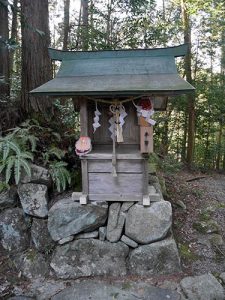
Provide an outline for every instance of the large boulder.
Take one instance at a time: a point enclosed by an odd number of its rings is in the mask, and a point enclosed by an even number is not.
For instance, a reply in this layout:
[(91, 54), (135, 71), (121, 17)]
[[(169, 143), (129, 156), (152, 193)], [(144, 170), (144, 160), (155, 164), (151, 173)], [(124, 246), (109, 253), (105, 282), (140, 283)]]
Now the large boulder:
[(29, 250), (19, 255), (14, 258), (14, 262), (17, 268), (21, 273), (25, 277), (30, 279), (35, 278), (42, 278), (48, 275), (49, 271), (49, 266), (47, 262), (45, 260), (43, 255), (37, 252), (33, 249), (29, 249)]
[(132, 282), (128, 281), (126, 283), (112, 284), (105, 281), (98, 282), (91, 280), (93, 281), (84, 281), (78, 282), (73, 286), (65, 288), (64, 290), (58, 293), (51, 298), (53, 300), (88, 300), (92, 299), (99, 300), (139, 300), (137, 299), (146, 300), (164, 300), (168, 299), (175, 300), (180, 300), (180, 295), (176, 291), (172, 291), (167, 289), (162, 289), (158, 287), (153, 286), (148, 283), (144, 283), (140, 282), (136, 284)]
[(225, 298), (224, 290), (222, 286), (216, 279), (212, 274), (205, 274), (203, 275), (191, 277), (187, 277), (181, 280), (180, 284), (183, 292), (188, 299), (195, 300), (224, 300)]
[(15, 251), (19, 252), (25, 250), (29, 245), (29, 241), (28, 228), (26, 223), (24, 219), (24, 214), (22, 209), (18, 208), (14, 208), (10, 209), (7, 209), (0, 213), (0, 240), (3, 247), (5, 249), (9, 251)]
[(18, 192), (22, 206), (23, 209), (26, 214), (42, 218), (46, 217), (48, 214), (48, 193), (46, 185), (29, 183), (25, 184), (19, 185)]
[(137, 248), (131, 251), (129, 256), (128, 263), (128, 267), (131, 273), (131, 274), (143, 276), (153, 275), (160, 274), (170, 274), (175, 273), (180, 271), (180, 261), (178, 252), (176, 244), (173, 238), (167, 238), (167, 239), (160, 241), (147, 245), (140, 246)]
[(54, 244), (55, 244), (50, 235), (48, 231), (47, 224), (48, 221), (44, 219), (40, 219), (34, 218), (32, 223), (31, 230), (31, 237), (35, 247), (39, 252), (46, 253), (46, 254), (50, 252), (54, 246)]
[(52, 181), (49, 171), (47, 169), (37, 165), (33, 164), (31, 164), (31, 176), (28, 176), (25, 171), (22, 171), (21, 176), (20, 182), (23, 183), (32, 183), (43, 184), (51, 187)]
[(120, 239), (125, 221), (125, 215), (120, 213), (121, 205), (121, 203), (115, 202), (116, 203), (112, 203), (109, 208), (108, 220), (107, 227), (107, 239), (111, 242), (116, 242)]
[(170, 202), (166, 201), (156, 202), (152, 203), (150, 207), (145, 207), (141, 205), (137, 204), (133, 205), (129, 210), (127, 214), (125, 226), (125, 235), (129, 237), (135, 241), (141, 244), (146, 244), (151, 243), (155, 241), (163, 239), (167, 234), (171, 226), (172, 222), (172, 210)]
[(7, 208), (10, 208), (16, 206), (17, 202), (17, 198), (18, 198), (17, 192), (15, 188), (10, 188), (12, 189), (2, 191), (0, 194), (0, 210)]
[(110, 242), (93, 239), (80, 239), (62, 246), (58, 246), (53, 254), (53, 258), (50, 265), (55, 272), (58, 278), (68, 279), (72, 279), (82, 277), (97, 276), (101, 275), (118, 276), (122, 276), (126, 275), (126, 265), (125, 261), (129, 251), (129, 247), (124, 244), (120, 242), (112, 244)]
[(107, 239), (111, 242), (118, 242), (121, 237), (125, 222), (126, 216), (126, 214), (129, 209), (134, 203), (135, 202), (124, 202), (121, 206), (121, 203), (115, 202), (110, 205), (109, 210), (107, 228)]
[(102, 203), (82, 205), (77, 202), (74, 202), (70, 199), (59, 200), (55, 205), (53, 205), (49, 211), (48, 225), (48, 229), (53, 240), (56, 241), (69, 236), (77, 234), (83, 231), (92, 231), (98, 228), (104, 224), (107, 218), (108, 204), (103, 202)]

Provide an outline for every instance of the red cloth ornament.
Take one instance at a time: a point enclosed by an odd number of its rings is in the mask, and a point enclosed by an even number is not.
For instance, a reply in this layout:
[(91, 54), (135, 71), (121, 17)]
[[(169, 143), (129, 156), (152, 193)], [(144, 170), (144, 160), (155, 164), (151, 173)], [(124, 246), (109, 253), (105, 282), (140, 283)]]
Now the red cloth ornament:
[(142, 98), (139, 103), (139, 106), (141, 106), (143, 110), (150, 110), (154, 107), (152, 107), (152, 103), (150, 98)]

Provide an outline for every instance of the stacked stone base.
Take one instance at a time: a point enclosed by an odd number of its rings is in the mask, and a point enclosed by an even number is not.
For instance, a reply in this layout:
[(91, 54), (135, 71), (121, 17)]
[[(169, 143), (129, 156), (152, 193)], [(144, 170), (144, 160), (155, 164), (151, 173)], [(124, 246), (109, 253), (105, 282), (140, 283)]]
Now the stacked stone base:
[[(0, 214), (0, 226), (1, 246), (9, 252), (19, 271), (27, 278), (43, 277), (53, 273), (59, 278), (68, 279), (93, 276), (124, 276), (128, 274), (145, 276), (180, 272), (180, 262), (176, 244), (171, 234), (172, 216), (172, 211), (170, 202), (164, 200), (157, 187), (149, 187), (154, 196), (150, 207), (144, 207), (140, 204), (132, 202), (108, 202), (90, 203), (86, 205), (82, 205), (78, 202), (73, 201), (71, 197), (59, 200), (48, 210), (48, 189), (51, 184), (47, 171), (43, 170), (39, 167), (33, 166), (32, 179), (25, 178), (18, 189), (18, 194), (14, 191), (13, 195), (0, 194), (3, 210)], [(18, 206), (17, 196), (21, 203), (21, 207)]]
[(158, 274), (168, 274), (175, 273), (180, 271), (180, 262), (176, 244), (171, 234), (172, 213), (171, 204), (166, 201), (153, 202), (150, 207), (144, 207), (141, 205), (130, 202), (121, 203), (117, 202), (109, 204), (105, 203), (94, 203), (82, 206), (76, 202), (69, 200), (62, 200), (50, 209), (49, 214), (48, 229), (52, 237), (58, 244), (52, 258), (51, 267), (55, 272), (58, 277), (63, 279), (94, 276), (123, 276), (127, 274), (138, 275), (144, 276)]

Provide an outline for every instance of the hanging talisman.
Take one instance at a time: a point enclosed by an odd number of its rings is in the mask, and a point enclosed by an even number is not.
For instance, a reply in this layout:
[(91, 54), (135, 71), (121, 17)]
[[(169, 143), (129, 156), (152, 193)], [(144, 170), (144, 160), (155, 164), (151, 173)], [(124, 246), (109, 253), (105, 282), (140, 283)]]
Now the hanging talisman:
[(156, 123), (156, 121), (155, 121), (151, 118), (154, 113), (153, 104), (150, 98), (151, 97), (147, 97), (140, 100), (140, 101), (137, 106), (133, 101), (133, 103), (137, 110), (137, 116), (139, 117), (143, 117), (147, 123), (148, 122), (151, 125), (155, 125)]
[(99, 111), (97, 106), (97, 102), (95, 102), (96, 108), (95, 113), (94, 111), (95, 118), (94, 116), (94, 121), (93, 125), (94, 131), (95, 132), (97, 128), (101, 126), (99, 122), (100, 116), (101, 115), (100, 111)]
[(110, 111), (113, 115), (110, 119), (109, 121), (110, 125), (109, 129), (111, 133), (111, 137), (112, 139), (116, 138), (116, 140), (118, 143), (122, 143), (124, 141), (123, 138), (123, 132), (122, 128), (125, 122), (124, 119), (127, 115), (127, 114), (123, 105), (120, 102), (119, 104), (115, 103), (115, 104), (110, 105)]

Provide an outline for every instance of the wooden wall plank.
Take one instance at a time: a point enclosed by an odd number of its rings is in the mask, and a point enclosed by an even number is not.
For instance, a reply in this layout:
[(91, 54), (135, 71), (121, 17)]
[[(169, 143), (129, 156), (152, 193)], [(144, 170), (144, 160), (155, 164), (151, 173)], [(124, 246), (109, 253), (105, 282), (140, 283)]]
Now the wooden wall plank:
[[(142, 160), (117, 160), (116, 168), (118, 173), (142, 173), (143, 171), (143, 165)], [(89, 160), (88, 163), (88, 172), (94, 172), (103, 173), (107, 172), (111, 173), (112, 169), (112, 161), (110, 160)]]
[(135, 202), (139, 201), (142, 202), (143, 195), (129, 195), (125, 194), (121, 195), (115, 194), (89, 194), (89, 200), (92, 201), (113, 201), (120, 202), (118, 201), (126, 202), (130, 202), (134, 201)]
[(89, 178), (89, 193), (92, 194), (107, 194), (111, 193), (112, 194), (121, 195), (125, 194), (127, 195), (138, 194), (142, 195), (143, 193), (143, 174), (125, 174), (119, 173), (117, 177), (113, 177), (111, 173), (90, 173), (88, 174)]

